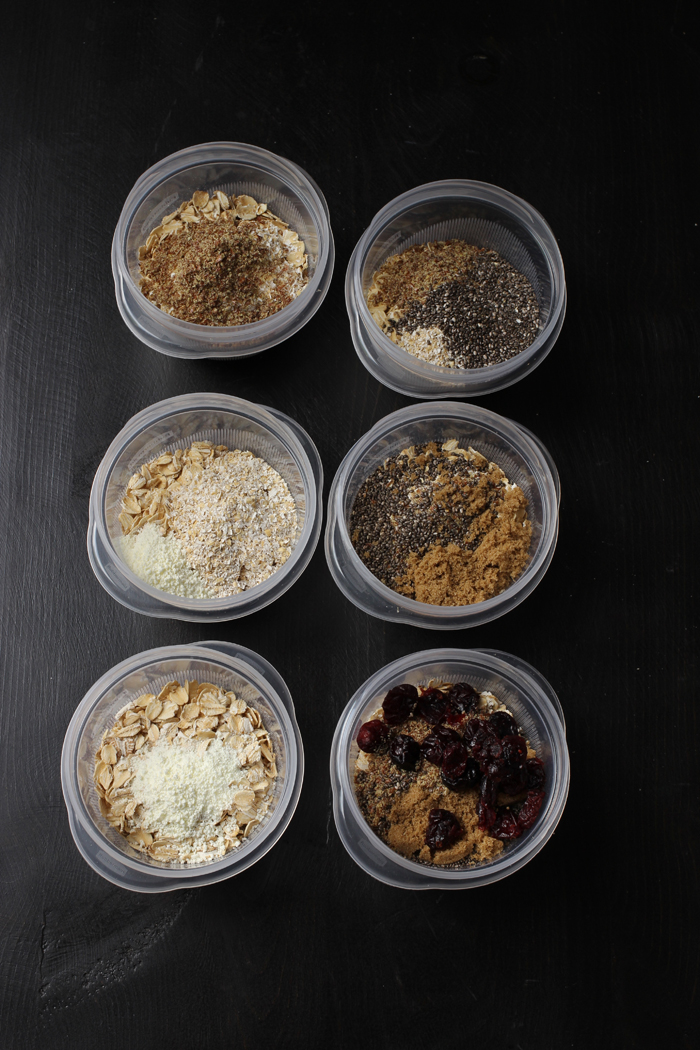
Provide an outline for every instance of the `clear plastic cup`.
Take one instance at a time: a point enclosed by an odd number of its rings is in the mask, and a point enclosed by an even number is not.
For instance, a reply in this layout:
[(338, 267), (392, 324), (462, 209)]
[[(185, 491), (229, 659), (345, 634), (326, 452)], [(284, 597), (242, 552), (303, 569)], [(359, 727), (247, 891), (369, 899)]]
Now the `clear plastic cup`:
[[(214, 142), (189, 147), (159, 161), (139, 178), (127, 198), (115, 231), (112, 248), (112, 264), (118, 308), (127, 326), (143, 342), (162, 353), (181, 358), (206, 357), (244, 357), (260, 352), (289, 338), (311, 319), (323, 302), (331, 280), (334, 261), (334, 245), (325, 198), (310, 176), (294, 163), (253, 145), (229, 142)], [(268, 205), (269, 210), (289, 224), (304, 242), (308, 256), (308, 285), (293, 302), (268, 318), (249, 324), (227, 327), (198, 325), (169, 316), (148, 300), (140, 290), (138, 251), (152, 229), (196, 190), (223, 191), (229, 195), (247, 194)]]
[[(340, 718), (333, 739), (330, 765), (335, 823), (342, 842), (351, 857), (366, 873), (389, 885), (409, 889), (464, 889), (493, 883), (519, 869), (536, 855), (553, 833), (561, 817), (569, 791), (570, 768), (563, 712), (554, 690), (539, 672), (519, 658), (497, 650), (477, 649), (469, 650), (444, 648), (415, 653), (388, 664), (367, 680), (353, 696)], [(511, 710), (517, 723), (544, 764), (546, 773), (546, 796), (536, 824), (527, 833), (507, 844), (497, 859), (487, 864), (448, 870), (410, 860), (391, 850), (368, 826), (360, 810), (354, 790), (354, 774), (358, 751), (356, 739), (359, 728), (377, 710), (389, 689), (404, 682), (423, 687), (433, 678), (454, 682), (466, 680), (480, 691), (490, 691)]]
[[(131, 610), (145, 615), (201, 622), (214, 622), (238, 618), (259, 610), (283, 594), (304, 571), (316, 547), (321, 530), (323, 473), (320, 457), (311, 437), (293, 420), (277, 410), (221, 394), (203, 393), (173, 397), (150, 406), (131, 418), (110, 445), (96, 473), (91, 492), (87, 543), (89, 559), (97, 579), (112, 597)], [(192, 599), (166, 593), (145, 582), (128, 567), (121, 555), (120, 503), (130, 476), (162, 451), (174, 451), (201, 439), (251, 452), (271, 465), (285, 480), (296, 503), (298, 530), (289, 560), (262, 583), (230, 598)]]
[[(353, 343), (360, 360), (376, 379), (397, 392), (418, 398), (472, 397), (494, 392), (520, 380), (544, 360), (559, 336), (566, 310), (566, 289), (563, 263), (554, 235), (542, 216), (525, 201), (494, 185), (468, 180), (450, 180), (421, 185), (392, 200), (376, 215), (354, 249), (346, 275), (346, 301)], [(389, 258), (416, 244), (449, 239), (461, 239), (482, 248), (493, 249), (530, 280), (540, 307), (539, 334), (530, 346), (508, 361), (475, 369), (456, 369), (425, 362), (397, 346), (384, 334), (369, 312), (366, 299), (375, 271)]]
[[(542, 579), (553, 557), (558, 533), (559, 479), (553, 460), (544, 445), (526, 428), (479, 406), (450, 402), (413, 405), (384, 417), (351, 448), (338, 469), (329, 494), (325, 547), (326, 559), (335, 582), (347, 598), (360, 609), (379, 618), (434, 629), (459, 629), (478, 625), (505, 614), (526, 598)], [(487, 600), (467, 606), (438, 606), (416, 601), (389, 588), (370, 572), (354, 549), (350, 539), (349, 522), (353, 502), (364, 481), (385, 460), (409, 446), (432, 441), (443, 442), (455, 437), (464, 449), (470, 445), (501, 468), (511, 482), (520, 486), (528, 501), (528, 515), (533, 526), (529, 561), (521, 575), (503, 592)]]
[[(84, 860), (100, 875), (121, 888), (150, 893), (207, 885), (234, 876), (258, 861), (274, 846), (289, 825), (300, 795), (304, 768), (303, 747), (291, 696), (281, 676), (265, 659), (245, 647), (225, 642), (206, 642), (157, 648), (135, 655), (112, 668), (92, 686), (74, 712), (66, 733), (61, 758), (61, 783), (73, 839)], [(158, 862), (134, 849), (102, 816), (93, 779), (96, 752), (105, 729), (111, 724), (119, 710), (145, 692), (158, 693), (168, 681), (188, 679), (210, 682), (237, 693), (259, 710), (275, 750), (278, 775), (274, 783), (273, 804), (268, 815), (241, 846), (215, 862), (197, 865)]]

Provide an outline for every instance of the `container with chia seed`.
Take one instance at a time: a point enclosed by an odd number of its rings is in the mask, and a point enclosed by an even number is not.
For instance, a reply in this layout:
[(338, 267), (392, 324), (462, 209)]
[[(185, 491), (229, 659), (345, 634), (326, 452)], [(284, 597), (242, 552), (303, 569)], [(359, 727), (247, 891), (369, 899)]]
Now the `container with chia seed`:
[[(338, 587), (353, 604), (375, 617), (436, 629), (459, 629), (485, 623), (504, 614), (524, 600), (542, 579), (552, 559), (557, 539), (560, 490), (558, 474), (549, 452), (533, 434), (519, 424), (477, 406), (454, 402), (427, 403), (406, 407), (383, 418), (349, 450), (339, 468), (329, 494), (325, 549), (328, 566)], [(409, 448), (430, 442), (440, 445), (454, 442), (464, 450), (471, 448), (503, 472), (511, 485), (518, 486), (525, 498), (531, 534), (525, 567), (500, 593), (472, 604), (430, 604), (394, 590), (373, 573), (354, 547), (353, 507), (364, 484), (389, 460)], [(401, 543), (401, 534), (396, 534), (396, 544)]]
[[(354, 346), (363, 364), (379, 381), (402, 394), (424, 398), (483, 395), (515, 383), (542, 362), (558, 338), (565, 316), (566, 292), (563, 262), (554, 235), (543, 217), (527, 203), (499, 187), (468, 180), (453, 180), (424, 184), (394, 199), (375, 216), (355, 248), (346, 274), (346, 300)], [(436, 272), (449, 267), (438, 255), (453, 255), (460, 245), (469, 256), (467, 278), (434, 285), (431, 293), (409, 272), (407, 285), (415, 287), (416, 300), (405, 303), (400, 320), (383, 326), (377, 321), (385, 315), (377, 304), (375, 275), (403, 255), (404, 262), (425, 253), (432, 244)], [(450, 365), (439, 363), (451, 356), (433, 350), (443, 340), (454, 346)], [(496, 317), (488, 338), (482, 335)]]

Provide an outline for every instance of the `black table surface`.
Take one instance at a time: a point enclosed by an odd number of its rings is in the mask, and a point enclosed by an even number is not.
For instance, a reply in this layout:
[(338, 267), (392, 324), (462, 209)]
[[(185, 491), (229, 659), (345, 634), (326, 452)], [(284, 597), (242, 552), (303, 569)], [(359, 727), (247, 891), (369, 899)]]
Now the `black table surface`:
[[(698, 808), (693, 507), (697, 523), (698, 181), (697, 119), (700, 41), (689, 3), (611, 6), (604, 20), (585, 4), (465, 5), (459, 9), (293, 5), (225, 6), (139, 1), (67, 6), (41, 1), (3, 14), (1, 204), (2, 468), (2, 932), (0, 944), (2, 1047), (196, 1048), (471, 1047), (475, 1050), (691, 1047), (698, 1009)], [(379, 384), (362, 366), (352, 347), (343, 291), (344, 272), (355, 243), (380, 206), (412, 186), (442, 178), (474, 178), (505, 187), (541, 211), (558, 237), (567, 272), (568, 314), (556, 348), (531, 376), (478, 402), (531, 428), (550, 449), (562, 479), (560, 537), (552, 565), (536, 591), (509, 615), (473, 630), (434, 632), (371, 619), (343, 598), (327, 571), (321, 544), (300, 581), (273, 605), (249, 617), (213, 627), (141, 617), (113, 601), (90, 572), (85, 543), (90, 484), (109, 442), (134, 413), (165, 397), (209, 389), (273, 406), (297, 419), (319, 445), (328, 484), (348, 448), (379, 418), (412, 402)], [(71, 839), (59, 778), (60, 749), (72, 712), (91, 684), (114, 664), (144, 649), (212, 637), (240, 641), (272, 661), (292, 689), (308, 762), (299, 807), (285, 836), (258, 864), (232, 880), (196, 890), (144, 896), (117, 889), (85, 865)], [(456, 893), (391, 889), (364, 874), (343, 849), (333, 823), (328, 763), (333, 728), (350, 695), (379, 667), (410, 652), (444, 645), (497, 647), (528, 660), (550, 680), (565, 709), (572, 766), (570, 798), (555, 836), (523, 870), (489, 887)], [(110, 266), (110, 241), (125, 197), (142, 171), (177, 149), (212, 140), (247, 141), (293, 159), (311, 174), (327, 197), (338, 255), (328, 298), (309, 324), (285, 343), (243, 361), (177, 361), (140, 344), (118, 315)]]

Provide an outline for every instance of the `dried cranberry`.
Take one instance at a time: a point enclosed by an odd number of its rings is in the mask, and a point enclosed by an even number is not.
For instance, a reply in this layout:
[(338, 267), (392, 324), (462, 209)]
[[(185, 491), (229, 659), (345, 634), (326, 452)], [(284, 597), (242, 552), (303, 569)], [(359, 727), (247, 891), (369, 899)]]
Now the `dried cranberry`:
[(435, 808), (430, 811), (428, 819), (428, 825), (425, 842), (432, 851), (445, 849), (462, 837), (463, 831), (455, 815), (447, 810)]
[(477, 786), (482, 779), (482, 775), (478, 765), (473, 759), (468, 757), (463, 768), (458, 767), (460, 771), (452, 773), (445, 770), (444, 763), (441, 772), (441, 778), (444, 784), (452, 790), (461, 791)]
[(470, 749), (473, 756), (483, 772), (493, 776), (499, 771), (503, 763), (501, 742), (493, 731), (484, 722), (484, 730), (472, 741)]
[(469, 758), (467, 764), (464, 774), (461, 781), (460, 786), (471, 787), (477, 786), (481, 780), (482, 776), (478, 765), (474, 759)]
[(404, 683), (393, 688), (388, 692), (383, 702), (384, 719), (387, 724), (393, 726), (400, 724), (408, 719), (414, 708), (418, 695), (417, 689), (408, 683)]
[(498, 790), (498, 783), (493, 777), (485, 776), (481, 783), (479, 799), (477, 805), (478, 825), (479, 829), (485, 831), (490, 829), (493, 825), (496, 819), (496, 801)]
[(518, 814), (518, 822), (522, 830), (526, 830), (532, 827), (537, 818), (545, 796), (545, 791), (529, 791), (525, 801)]
[(458, 721), (466, 715), (476, 711), (480, 698), (480, 694), (469, 684), (464, 682), (454, 684), (448, 695), (448, 714), (447, 716), (450, 721)]
[(469, 756), (466, 746), (461, 741), (447, 744), (444, 749), (441, 769), (444, 774), (459, 779), (464, 773)]
[(510, 809), (506, 807), (500, 807), (495, 821), (489, 832), (491, 836), (504, 841), (512, 840), (518, 837), (522, 834), (522, 830), (518, 823), (517, 819)]
[(466, 745), (471, 749), (475, 741), (480, 741), (488, 731), (486, 727), (487, 723), (483, 720), (479, 718), (474, 718), (469, 720), (464, 728), (463, 739)]
[(392, 762), (402, 770), (410, 771), (414, 770), (421, 754), (420, 746), (416, 740), (407, 734), (397, 734), (391, 741), (389, 745), (389, 756)]
[(443, 693), (437, 689), (427, 689), (419, 698), (416, 705), (416, 713), (431, 725), (436, 725), (444, 720), (447, 710), (447, 699)]
[(502, 793), (511, 796), (519, 795), (527, 788), (527, 776), (524, 766), (513, 767), (505, 764), (501, 769), (500, 773), (499, 788)]
[(514, 766), (522, 766), (527, 758), (527, 742), (522, 736), (516, 735), (505, 735), (501, 741), (504, 761), (509, 765)]
[(374, 719), (363, 724), (358, 731), (357, 740), (358, 746), (363, 752), (370, 753), (376, 752), (385, 740), (388, 734), (388, 728), (382, 720)]
[(497, 711), (490, 716), (489, 723), (499, 737), (502, 738), (507, 735), (517, 735), (517, 725), (513, 717), (507, 711)]
[(435, 765), (441, 765), (444, 750), (448, 743), (461, 742), (461, 738), (458, 733), (446, 726), (436, 726), (431, 733), (426, 736), (423, 741), (421, 747), (422, 752), (427, 761)]
[(544, 787), (546, 776), (543, 762), (537, 758), (533, 758), (526, 761), (525, 765), (525, 769), (527, 776), (527, 789), (538, 791)]

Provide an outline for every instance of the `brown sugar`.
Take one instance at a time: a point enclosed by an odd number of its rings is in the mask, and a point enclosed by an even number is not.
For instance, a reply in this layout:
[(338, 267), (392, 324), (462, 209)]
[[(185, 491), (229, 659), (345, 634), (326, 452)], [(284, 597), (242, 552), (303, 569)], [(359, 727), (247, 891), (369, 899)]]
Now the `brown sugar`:
[[(387, 844), (398, 853), (424, 862), (445, 865), (467, 861), (478, 864), (491, 861), (502, 852), (503, 843), (489, 836), (478, 828), (477, 802), (478, 794), (475, 789), (461, 794), (451, 791), (441, 783), (437, 767), (431, 765), (421, 783), (416, 782), (404, 794), (399, 796), (389, 812), (389, 819), (391, 826), (387, 835)], [(463, 830), (463, 836), (451, 846), (433, 854), (425, 843), (429, 812), (438, 805), (449, 809), (457, 818)]]
[(409, 554), (406, 576), (402, 580), (402, 593), (410, 593), (418, 601), (436, 605), (461, 606), (483, 601), (500, 593), (520, 575), (527, 563), (531, 536), (531, 526), (529, 520), (524, 525), (507, 518), (500, 518), (475, 550), (462, 549), (453, 543), (446, 546), (434, 545), (423, 555)]
[(483, 601), (504, 591), (528, 565), (533, 528), (527, 516), (527, 500), (522, 490), (510, 482), (501, 469), (474, 449), (463, 450), (454, 438), (439, 445), (435, 442), (414, 446), (387, 460), (368, 477), (359, 490), (351, 511), (351, 541), (364, 564), (388, 587), (415, 600), (436, 605), (461, 606)]

